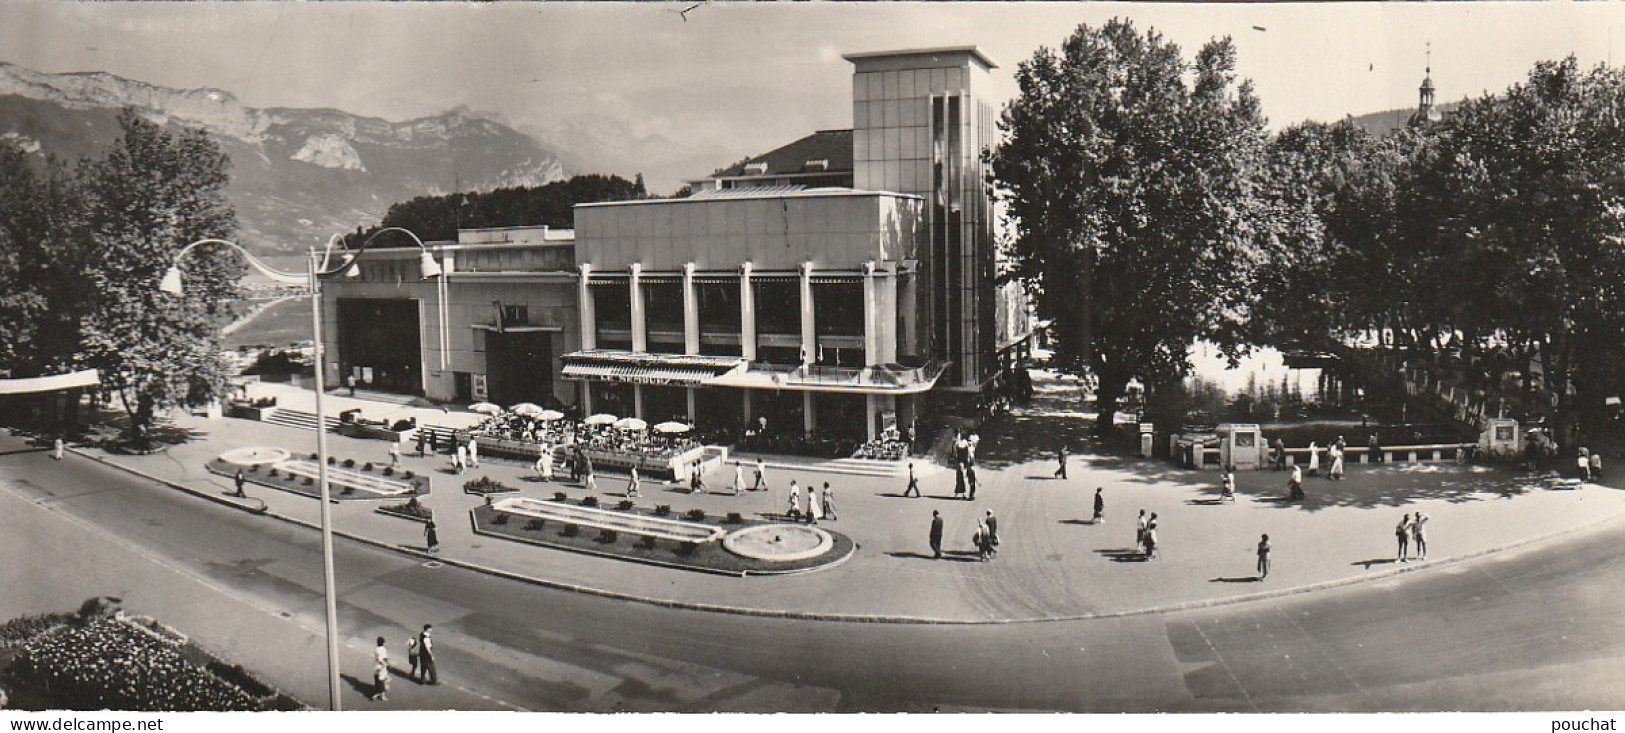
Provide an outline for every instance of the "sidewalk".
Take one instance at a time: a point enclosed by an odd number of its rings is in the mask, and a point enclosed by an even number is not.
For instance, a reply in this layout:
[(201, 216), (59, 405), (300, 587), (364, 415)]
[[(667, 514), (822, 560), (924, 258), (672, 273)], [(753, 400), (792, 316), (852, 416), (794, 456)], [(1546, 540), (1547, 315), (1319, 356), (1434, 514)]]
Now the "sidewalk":
[[(1126, 614), (1199, 605), (1336, 584), (1437, 565), (1625, 517), (1625, 493), (1597, 484), (1554, 490), (1511, 471), (1456, 465), (1351, 467), (1346, 481), (1306, 480), (1307, 501), (1293, 505), (1272, 500), (1285, 494), (1285, 474), (1265, 471), (1240, 474), (1236, 504), (1216, 504), (1218, 473), (1181, 470), (1161, 461), (1142, 461), (1075, 452), (1068, 480), (1053, 479), (1054, 458), (1040, 447), (1066, 434), (1078, 442), (1087, 426), (1080, 415), (1050, 409), (1019, 411), (983, 434), (977, 502), (953, 500), (951, 472), (921, 477), (925, 498), (901, 498), (902, 480), (814, 474), (790, 469), (769, 472), (770, 492), (691, 496), (672, 487), (646, 486), (644, 503), (670, 503), (676, 511), (778, 513), (790, 478), (802, 484), (830, 481), (841, 518), (825, 524), (857, 540), (860, 548), (848, 562), (823, 571), (780, 577), (718, 577), (548, 549), (473, 534), (466, 513), (482, 499), (461, 493), (462, 483), (483, 475), (519, 488), (524, 496), (587, 495), (574, 485), (540, 483), (525, 464), (488, 458), (462, 476), (450, 475), (446, 457), (403, 457), (404, 468), (433, 477), (433, 492), (423, 499), (439, 519), (442, 561), (477, 566), (551, 585), (681, 606), (763, 614), (878, 621), (1000, 622)], [(233, 447), (272, 446), (307, 453), (314, 449), (314, 433), (242, 420), (180, 417), (176, 425), (196, 431), (196, 439), (153, 456), (95, 456), (227, 502), (230, 479), (207, 473), (204, 462)], [(375, 513), (376, 502), (347, 501), (333, 506), (336, 532), (409, 552), (423, 551), (422, 524)], [(934, 561), (925, 541), (932, 509), (947, 519), (945, 550), (968, 551), (976, 519), (989, 508), (999, 517), (1000, 554), (984, 564), (962, 554)], [(1429, 514), (1430, 563), (1394, 563), (1394, 527), (1402, 515), (1420, 510)], [(471, 424), (480, 416), (337, 397), (331, 412), (360, 406), (367, 417), (418, 417), (420, 423)], [(320, 515), (316, 500), (252, 485), (248, 505), (314, 526)], [(1134, 515), (1142, 508), (1159, 515), (1161, 559), (1145, 563), (1123, 555), (1134, 546)], [(333, 456), (387, 465), (388, 444), (328, 435)], [(1254, 547), (1263, 532), (1271, 536), (1274, 566), (1267, 582), (1254, 580)], [(1094, 487), (1105, 488), (1107, 523), (1089, 524)], [(600, 477), (600, 496), (621, 498), (625, 479)], [(732, 478), (731, 466), (705, 476), (713, 491), (725, 491)], [(283, 405), (302, 409), (283, 386), (276, 392)]]

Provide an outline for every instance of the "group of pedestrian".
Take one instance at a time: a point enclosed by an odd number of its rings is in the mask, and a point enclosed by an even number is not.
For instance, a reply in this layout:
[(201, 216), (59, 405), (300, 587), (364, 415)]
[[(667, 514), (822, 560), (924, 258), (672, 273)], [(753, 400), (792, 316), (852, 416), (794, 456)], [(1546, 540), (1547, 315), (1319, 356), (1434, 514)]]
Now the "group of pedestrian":
[(1577, 466), (1579, 474), (1584, 481), (1592, 481), (1600, 477), (1602, 469), (1602, 457), (1600, 451), (1592, 451), (1583, 446), (1578, 449), (1577, 458)]
[(792, 479), (789, 484), (788, 504), (785, 514), (786, 518), (815, 524), (821, 519), (836, 520), (833, 494), (829, 482), (823, 482), (822, 487), (809, 485), (804, 506), (801, 501), (801, 493), (798, 483)]
[[(432, 624), (425, 624), (419, 634), (407, 639), (407, 655), (410, 666), (409, 679), (420, 684), (439, 685), (432, 631)], [(390, 676), (390, 658), (385, 637), (376, 637), (374, 653), (374, 689), (368, 699), (375, 701), (387, 701)]]
[[(998, 520), (992, 509), (986, 509), (984, 516), (978, 518), (976, 528), (972, 535), (972, 543), (979, 561), (986, 561), (996, 556), (1000, 539), (998, 531)], [(935, 559), (942, 559), (945, 522), (939, 510), (933, 510), (928, 536), (928, 542)]]
[(1136, 549), (1143, 558), (1148, 561), (1158, 559), (1159, 555), (1157, 530), (1158, 526), (1158, 515), (1154, 512), (1147, 514), (1146, 510), (1141, 509), (1137, 520), (1136, 537)]
[(975, 469), (975, 453), (980, 437), (974, 434), (967, 436), (956, 431), (954, 460), (955, 478), (954, 497), (975, 500), (977, 487), (977, 477)]
[(1407, 562), (1411, 559), (1426, 560), (1426, 525), (1430, 518), (1425, 513), (1418, 511), (1413, 515), (1405, 514), (1395, 530), (1398, 549), (1398, 562)]
[(451, 458), (453, 470), (460, 475), (466, 468), (479, 468), (478, 440), (471, 436), (465, 441), (459, 442), (456, 446)]

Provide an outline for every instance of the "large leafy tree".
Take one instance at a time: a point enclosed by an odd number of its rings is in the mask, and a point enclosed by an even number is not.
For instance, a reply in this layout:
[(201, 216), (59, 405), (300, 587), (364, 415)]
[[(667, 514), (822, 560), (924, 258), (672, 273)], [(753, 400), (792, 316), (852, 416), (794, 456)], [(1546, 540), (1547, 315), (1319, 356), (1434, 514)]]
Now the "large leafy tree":
[(8, 141), (0, 140), (0, 335), (0, 371), (21, 378), (59, 372), (71, 361), (78, 342), (79, 320), (88, 289), (81, 275), (85, 259), (82, 200), (69, 173), (53, 159), (38, 167), (31, 165), (25, 152)]
[(993, 185), (1004, 197), (1012, 226), (1015, 274), (1036, 284), (1038, 313), (1054, 323), (1059, 368), (1095, 378), (1100, 431), (1109, 428), (1115, 408), (1130, 381), (1138, 379), (1153, 390), (1176, 386), (1189, 368), (1188, 349), (1197, 338), (1210, 339), (1232, 354), (1244, 347), (1253, 279), (1268, 247), (1278, 247), (1301, 211), (1275, 205), (1263, 185), (1264, 123), (1249, 83), (1236, 83), (1234, 48), (1228, 39), (1209, 42), (1187, 63), (1178, 48), (1153, 31), (1140, 34), (1128, 20), (1113, 20), (1100, 27), (1080, 26), (1058, 51), (1043, 47), (1017, 69), (1020, 96), (1007, 105), (999, 121), (1007, 139), (991, 156)]
[[(645, 198), (647, 194), (640, 175), (635, 182), (611, 175), (585, 174), (535, 187), (513, 187), (489, 191), (418, 197), (392, 205), (378, 227), (400, 227), (412, 231), (425, 240), (448, 240), (457, 238), (457, 228), (528, 226), (573, 227), (573, 208), (576, 204)], [(372, 231), (358, 232), (357, 239), (365, 239)]]
[(230, 238), (236, 227), (235, 212), (223, 195), (228, 179), (229, 159), (206, 133), (188, 129), (174, 135), (128, 108), (119, 115), (121, 134), (104, 156), (82, 162), (79, 172), (87, 203), (91, 251), (84, 271), (95, 296), (84, 320), (80, 361), (101, 370), (104, 387), (114, 392), (129, 415), (133, 440), (143, 445), (159, 409), (207, 401), (221, 392), (227, 371), (219, 355), (219, 328), (229, 318), (243, 264), (236, 253), (210, 246), (195, 248), (182, 264), (186, 273), (184, 297), (158, 292), (156, 285), (181, 248), (201, 238)]

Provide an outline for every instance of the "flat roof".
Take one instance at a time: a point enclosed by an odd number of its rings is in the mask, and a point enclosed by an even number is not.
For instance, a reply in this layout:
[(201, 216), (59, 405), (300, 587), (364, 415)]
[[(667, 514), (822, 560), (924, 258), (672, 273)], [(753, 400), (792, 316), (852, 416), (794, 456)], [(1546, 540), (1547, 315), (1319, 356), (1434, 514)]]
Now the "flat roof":
[(999, 68), (997, 64), (992, 61), (974, 45), (965, 45), (961, 46), (950, 46), (851, 53), (843, 54), (843, 59), (852, 62), (869, 59), (892, 57), (927, 55), (939, 55), (957, 53), (967, 54), (978, 60), (990, 69)]
[(585, 203), (575, 204), (576, 209), (667, 204), (701, 203), (730, 200), (761, 199), (793, 199), (859, 197), (886, 197), (919, 200), (923, 200), (922, 196), (906, 193), (833, 187), (809, 188), (785, 192), (785, 187), (768, 187), (757, 189), (749, 187), (740, 187), (717, 192), (705, 192), (709, 195), (679, 198), (647, 199)]

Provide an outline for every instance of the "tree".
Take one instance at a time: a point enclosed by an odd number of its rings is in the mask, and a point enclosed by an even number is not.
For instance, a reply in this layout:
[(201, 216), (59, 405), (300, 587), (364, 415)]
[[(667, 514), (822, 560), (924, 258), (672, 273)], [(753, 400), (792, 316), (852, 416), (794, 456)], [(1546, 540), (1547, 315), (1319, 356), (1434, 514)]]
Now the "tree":
[(177, 297), (158, 291), (156, 285), (181, 248), (201, 238), (230, 238), (236, 227), (235, 213), (224, 197), (230, 159), (205, 132), (187, 129), (175, 136), (127, 108), (118, 117), (121, 133), (104, 156), (82, 162), (78, 174), (86, 196), (91, 249), (85, 271), (94, 294), (84, 321), (80, 362), (101, 371), (103, 386), (116, 394), (130, 418), (131, 438), (142, 448), (158, 410), (184, 404), (202, 404), (222, 392), (227, 369), (220, 357), (219, 328), (230, 317), (243, 264), (236, 253), (209, 246), (195, 248), (183, 263), (186, 295)]
[(345, 241), (354, 246), (382, 227), (400, 227), (410, 230), (426, 241), (455, 239), (459, 228), (538, 226), (573, 228), (573, 207), (580, 203), (646, 198), (641, 181), (633, 182), (617, 176), (586, 174), (536, 187), (518, 187), (497, 189), (492, 191), (418, 197), (392, 205), (378, 226)]
[(1260, 183), (1265, 142), (1264, 123), (1249, 83), (1235, 84), (1235, 51), (1228, 38), (1207, 43), (1188, 64), (1177, 47), (1152, 30), (1141, 36), (1127, 20), (1113, 20), (1101, 27), (1080, 26), (1058, 52), (1043, 47), (1017, 69), (1020, 95), (1006, 106), (999, 121), (1007, 140), (990, 155), (994, 190), (1005, 200), (1015, 233), (1012, 245), (1015, 274), (1036, 285), (1038, 314), (1054, 322), (1058, 368), (1095, 378), (1100, 432), (1109, 429), (1116, 405), (1133, 378), (1146, 383), (1150, 397), (1175, 386), (1189, 369), (1188, 348), (1199, 338), (1211, 339), (1233, 358), (1244, 347), (1250, 296), (1263, 245), (1280, 240), (1286, 218), (1273, 208)]

